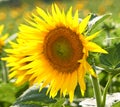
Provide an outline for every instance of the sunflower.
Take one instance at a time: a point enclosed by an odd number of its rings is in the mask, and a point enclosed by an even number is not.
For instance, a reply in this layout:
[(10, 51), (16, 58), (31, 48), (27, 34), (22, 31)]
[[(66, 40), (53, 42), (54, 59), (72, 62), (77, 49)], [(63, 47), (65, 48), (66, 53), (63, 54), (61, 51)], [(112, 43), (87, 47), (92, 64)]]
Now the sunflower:
[(4, 27), (4, 25), (0, 25), (0, 52), (2, 48), (3, 45), (4, 47), (4, 40), (7, 38), (8, 34), (5, 34), (3, 37), (2, 34)]
[(74, 15), (72, 15), (72, 8), (71, 6), (65, 14), (64, 10), (60, 10), (58, 6), (54, 3), (51, 8), (51, 12), (46, 12), (42, 9), (38, 7), (36, 9), (36, 13), (33, 13), (30, 19), (27, 19), (28, 25), (24, 24), (21, 24), (19, 28), (20, 32), (18, 33), (18, 37), (16, 41), (16, 43), (11, 42), (11, 49), (7, 49), (6, 52), (8, 53), (8, 57), (4, 59), (8, 61), (8, 66), (11, 66), (9, 78), (16, 78), (16, 84), (20, 85), (27, 81), (32, 85), (32, 84), (36, 84), (40, 85), (41, 83), (40, 90), (48, 85), (49, 85), (49, 87), (47, 93), (49, 93), (50, 97), (54, 98), (60, 90), (60, 94), (64, 96), (69, 95), (70, 101), (71, 102), (73, 101), (75, 89), (78, 83), (80, 86), (81, 92), (83, 96), (86, 89), (84, 78), (86, 72), (90, 73), (92, 76), (96, 77), (96, 75), (93, 70), (89, 63), (87, 62), (87, 58), (89, 55), (89, 51), (92, 52), (96, 52), (107, 53), (107, 52), (96, 44), (90, 41), (100, 32), (98, 32), (89, 36), (84, 35), (87, 26), (90, 19), (91, 15), (90, 15), (85, 18), (80, 22), (79, 23), (78, 10), (76, 10)]

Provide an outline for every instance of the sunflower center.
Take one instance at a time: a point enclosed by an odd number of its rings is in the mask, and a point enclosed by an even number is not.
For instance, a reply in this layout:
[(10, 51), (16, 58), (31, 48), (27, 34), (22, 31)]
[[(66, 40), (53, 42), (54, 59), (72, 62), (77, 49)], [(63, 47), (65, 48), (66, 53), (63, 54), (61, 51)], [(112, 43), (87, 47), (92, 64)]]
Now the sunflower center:
[(58, 37), (53, 44), (52, 48), (53, 46), (53, 49), (52, 50), (54, 54), (58, 59), (59, 57), (59, 60), (68, 60), (71, 56), (72, 52), (73, 54), (72, 49), (68, 40), (63, 36), (60, 37)]
[(65, 27), (59, 27), (49, 32), (45, 38), (44, 43), (44, 53), (46, 58), (49, 62), (52, 67), (58, 71), (63, 72), (72, 72), (76, 70), (79, 66), (78, 60), (82, 59), (83, 55), (83, 46), (81, 40), (79, 39), (79, 35), (78, 35), (70, 29)]

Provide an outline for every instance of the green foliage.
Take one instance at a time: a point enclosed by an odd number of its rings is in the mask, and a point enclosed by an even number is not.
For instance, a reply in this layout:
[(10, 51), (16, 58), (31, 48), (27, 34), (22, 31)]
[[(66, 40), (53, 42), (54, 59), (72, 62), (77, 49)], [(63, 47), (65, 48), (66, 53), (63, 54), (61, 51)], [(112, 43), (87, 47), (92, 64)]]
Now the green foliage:
[(100, 16), (98, 16), (95, 14), (91, 14), (91, 18), (89, 24), (88, 23), (88, 28), (87, 33), (91, 32), (95, 27), (106, 19), (112, 15), (110, 12), (109, 14), (105, 14)]
[[(66, 98), (63, 98), (59, 97), (59, 93), (54, 99), (48, 97), (50, 96), (46, 95), (47, 88), (43, 88), (40, 92), (39, 89), (39, 87), (35, 86), (33, 86), (31, 87), (25, 91), (24, 92), (15, 102), (11, 107), (44, 107), (42, 106), (49, 107), (72, 107), (72, 106)], [(75, 101), (74, 99), (74, 105), (78, 105), (79, 104), (79, 100), (77, 100)]]
[(100, 57), (100, 66), (104, 69), (99, 75), (100, 83), (102, 87), (106, 87), (105, 86), (107, 82), (110, 77), (113, 78), (114, 76), (114, 81), (112, 81), (110, 87), (108, 91), (108, 93), (116, 92), (120, 91), (120, 86), (119, 88), (120, 81), (119, 76), (120, 78), (119, 73), (120, 75), (120, 50), (119, 52), (120, 48), (120, 43), (116, 44), (113, 45), (107, 49), (108, 53), (109, 54), (101, 54)]
[(15, 95), (16, 89), (12, 84), (7, 83), (7, 84), (5, 83), (1, 83), (0, 86), (0, 101), (6, 102), (13, 103), (16, 99)]
[(55, 99), (51, 99), (47, 96), (49, 95), (46, 95), (46, 92), (47, 88), (42, 89), (41, 93), (40, 91), (39, 93), (39, 87), (35, 86), (34, 86), (30, 88), (23, 93), (16, 101), (13, 105), (12, 107), (17, 107), (15, 106), (24, 107), (33, 107), (33, 106), (37, 107), (41, 107), (51, 104), (49, 103), (54, 103), (57, 101)]
[(109, 48), (107, 49), (109, 50), (107, 50), (109, 54), (102, 54), (100, 57), (101, 64), (102, 64), (106, 72), (107, 70), (108, 73), (112, 73), (110, 74), (114, 76), (113, 77), (117, 75), (118, 74), (120, 74), (120, 43), (118, 44), (116, 44)]
[[(5, 103), (7, 103), (9, 105), (13, 103), (16, 99), (16, 98), (15, 94), (17, 90), (16, 91), (16, 87), (12, 84), (8, 83), (0, 83), (0, 105), (3, 105), (3, 107), (4, 107)], [(0, 106), (0, 107), (1, 107), (2, 106)]]
[(61, 107), (65, 101), (65, 99), (63, 98), (59, 99), (58, 100), (55, 104), (51, 104), (47, 107)]
[(109, 54), (103, 54), (100, 56), (100, 60), (103, 65), (113, 69), (120, 67), (120, 42), (119, 44), (115, 44), (115, 45), (107, 49), (108, 53)]
[(118, 102), (114, 104), (113, 105), (112, 107), (120, 107), (120, 102)]

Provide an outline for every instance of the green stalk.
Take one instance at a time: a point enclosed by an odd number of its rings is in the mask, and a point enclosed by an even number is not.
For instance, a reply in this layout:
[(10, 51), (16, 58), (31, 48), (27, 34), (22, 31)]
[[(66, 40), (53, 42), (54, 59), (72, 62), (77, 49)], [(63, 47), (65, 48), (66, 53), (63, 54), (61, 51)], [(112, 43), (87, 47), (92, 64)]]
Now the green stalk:
[(111, 46), (110, 33), (110, 31), (106, 31), (107, 35), (106, 40), (107, 38), (107, 46)]
[[(100, 87), (98, 78), (96, 78), (92, 76), (90, 77), (92, 77), (92, 81), (94, 93), (96, 100), (97, 107), (102, 107), (101, 104), (102, 101), (100, 100), (102, 99)], [(95, 71), (95, 66), (93, 66), (93, 70)]]
[(115, 68), (117, 69), (105, 69), (110, 72), (109, 74), (109, 78), (103, 92), (103, 95), (101, 107), (105, 107), (106, 101), (106, 96), (111, 83), (113, 78), (118, 75), (120, 74), (120, 68)]
[(8, 83), (8, 74), (6, 66), (6, 62), (5, 61), (1, 61), (2, 71), (3, 78), (3, 82)]
[(107, 83), (104, 89), (102, 102), (101, 107), (105, 107), (106, 101), (106, 97), (108, 90), (109, 87), (112, 81), (113, 76), (110, 74), (109, 79), (107, 82)]
[(6, 62), (2, 60), (1, 59), (4, 53), (2, 49), (2, 51), (0, 55), (0, 60), (2, 73), (2, 79), (4, 83), (8, 83), (8, 70), (6, 66)]

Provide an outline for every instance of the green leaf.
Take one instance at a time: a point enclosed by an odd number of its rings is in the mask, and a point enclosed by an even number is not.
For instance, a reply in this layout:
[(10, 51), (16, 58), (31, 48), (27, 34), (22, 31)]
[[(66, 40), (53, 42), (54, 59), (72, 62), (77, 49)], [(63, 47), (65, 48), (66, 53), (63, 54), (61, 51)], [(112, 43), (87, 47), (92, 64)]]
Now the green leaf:
[(118, 102), (114, 104), (113, 103), (112, 107), (120, 107), (120, 102)]
[(32, 87), (31, 87), (22, 94), (13, 105), (12, 107), (17, 107), (15, 106), (24, 107), (33, 107), (35, 106), (28, 106), (31, 105), (37, 105), (35, 107), (40, 107), (44, 105), (44, 106), (50, 104), (50, 103), (54, 103), (57, 101), (53, 99), (50, 99), (46, 94), (47, 88), (41, 89), (43, 90), (39, 92), (39, 87), (35, 86), (34, 86)]
[(44, 107), (36, 104), (18, 104), (14, 106), (9, 106), (12, 107)]
[(89, 22), (88, 27), (87, 33), (93, 30), (98, 24), (102, 22), (113, 14), (109, 13), (107, 14), (103, 14), (105, 15), (98, 16), (94, 14), (91, 14), (91, 18)]
[(106, 67), (110, 69), (116, 69), (120, 67), (120, 42), (119, 44), (115, 44), (115, 45), (107, 49), (108, 53), (109, 54), (101, 54), (100, 59), (101, 64), (106, 68)]
[(59, 99), (61, 98), (57, 99), (57, 102), (55, 104), (51, 104), (47, 107), (62, 107), (62, 106), (65, 101), (65, 99), (63, 98)]
[(0, 102), (4, 102), (13, 103), (16, 99), (15, 95), (16, 91), (17, 91), (15, 86), (9, 83), (1, 83), (0, 86)]

